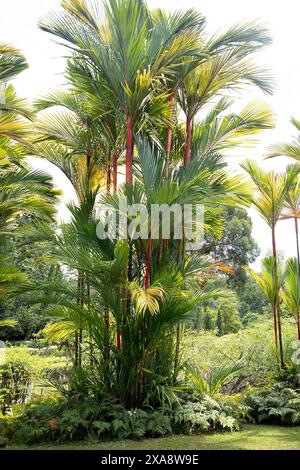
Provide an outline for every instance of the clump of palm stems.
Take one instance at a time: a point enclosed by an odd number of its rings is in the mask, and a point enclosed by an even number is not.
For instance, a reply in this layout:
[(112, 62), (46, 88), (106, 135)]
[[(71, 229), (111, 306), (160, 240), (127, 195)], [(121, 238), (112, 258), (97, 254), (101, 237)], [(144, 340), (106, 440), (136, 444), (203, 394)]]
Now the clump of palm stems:
[[(76, 199), (69, 207), (70, 220), (56, 229), (37, 216), (36, 224), (27, 230), (34, 242), (47, 241), (52, 248), (44, 257), (47, 262), (64, 270), (64, 281), (36, 283), (23, 279), (22, 291), (32, 291), (36, 302), (45, 304), (45, 314), (49, 320), (44, 332), (49, 340), (70, 345), (75, 372), (89, 366), (90, 382), (98, 386), (88, 388), (101, 397), (111, 395), (127, 407), (161, 403), (162, 394), (172, 394), (178, 384), (181, 367), (181, 339), (186, 321), (194, 305), (224, 293), (209, 282), (217, 271), (227, 269), (222, 263), (201, 255), (200, 251), (188, 252), (184, 238), (177, 240), (173, 223), (169, 239), (164, 240), (160, 221), (158, 238), (151, 239), (149, 226), (145, 234), (121, 240), (111, 238), (103, 240), (97, 237), (97, 227), (104, 223), (99, 214), (102, 205), (109, 203), (119, 218), (119, 202), (126, 197), (129, 204), (144, 204), (149, 210), (152, 204), (202, 204), (205, 210), (204, 233), (217, 240), (222, 232), (221, 211), (226, 206), (247, 206), (254, 185), (243, 177), (227, 170), (224, 151), (238, 145), (253, 144), (255, 135), (262, 130), (273, 127), (273, 112), (263, 100), (252, 101), (238, 113), (233, 113), (228, 93), (253, 85), (268, 93), (272, 93), (272, 79), (268, 70), (256, 65), (253, 54), (271, 42), (265, 26), (254, 23), (236, 24), (226, 31), (210, 37), (205, 30), (205, 18), (193, 9), (168, 13), (160, 9), (152, 10), (141, 0), (110, 0), (103, 3), (78, 0), (61, 0), (62, 10), (41, 20), (40, 28), (64, 43), (69, 53), (66, 72), (69, 88), (52, 92), (36, 101), (34, 123), (25, 143), (27, 154), (46, 159), (62, 171), (75, 191)], [(234, 369), (220, 371), (211, 387), (212, 394), (226, 378), (239, 370), (237, 365)], [(43, 201), (49, 202), (49, 181), (42, 180)], [(19, 174), (26, 186), (28, 178), (33, 177), (32, 188), (40, 174), (23, 174), (21, 168)], [(18, 134), (10, 136), (19, 142), (23, 139), (23, 126), (19, 123)], [(276, 296), (276, 323), (280, 321), (279, 303)], [(180, 119), (180, 110), (185, 114), (185, 122)], [(125, 183), (119, 182), (125, 169)], [(17, 68), (23, 66), (16, 55)], [(12, 90), (6, 92), (14, 100)]]

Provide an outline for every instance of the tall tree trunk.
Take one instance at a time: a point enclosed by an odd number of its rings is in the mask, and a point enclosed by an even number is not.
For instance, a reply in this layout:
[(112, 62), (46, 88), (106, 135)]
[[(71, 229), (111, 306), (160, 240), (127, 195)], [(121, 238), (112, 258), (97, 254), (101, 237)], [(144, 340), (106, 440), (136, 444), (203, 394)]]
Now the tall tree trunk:
[(192, 118), (189, 116), (187, 116), (186, 119), (186, 140), (185, 159), (185, 166), (187, 166), (189, 164), (190, 160), (191, 146), (192, 128)]
[[(165, 174), (168, 179), (169, 173), (169, 160), (171, 151), (172, 141), (172, 128), (170, 127), (168, 127), (166, 133), (166, 161)], [(169, 102), (169, 106), (172, 113), (173, 113), (174, 103), (174, 95), (172, 94), (170, 94), (168, 98)]]
[(113, 155), (113, 189), (115, 194), (117, 190), (117, 180), (118, 162), (118, 156), (116, 150)]
[[(78, 349), (78, 365), (81, 366), (82, 364), (82, 346), (83, 332), (82, 328), (80, 328), (79, 332)], [(80, 276), (80, 305), (83, 309), (84, 303), (85, 305), (84, 298), (85, 282), (83, 273)]]
[(300, 275), (300, 259), (299, 242), (298, 224), (298, 221), (296, 217), (294, 218), (295, 228), (296, 242), (297, 254), (298, 270)]
[[(75, 340), (74, 349), (75, 347), (74, 356), (74, 365), (77, 366), (81, 366), (82, 356), (81, 346), (82, 342), (82, 329), (80, 328), (75, 334)], [(77, 304), (81, 306), (81, 308), (84, 304), (83, 294), (84, 284), (84, 280), (81, 273), (78, 270), (77, 287)]]
[(151, 261), (151, 256), (153, 240), (149, 239), (148, 244), (146, 259), (146, 264), (145, 283), (145, 287), (146, 289), (149, 287), (150, 283), (150, 279)]
[[(166, 155), (165, 172), (165, 176), (168, 180), (169, 176), (169, 166), (170, 156), (172, 144), (172, 127), (168, 127), (166, 133)], [(174, 101), (174, 95), (175, 94), (171, 93), (168, 98), (169, 104), (170, 109), (173, 115)], [(168, 249), (168, 240), (162, 240), (162, 246), (161, 244), (162, 249), (161, 253), (162, 252)]]
[(178, 372), (179, 362), (180, 344), (180, 325), (178, 325), (176, 329), (176, 344), (175, 349), (174, 368), (174, 381), (176, 381), (177, 376)]
[[(272, 224), (272, 249), (274, 260), (274, 273), (275, 279), (274, 278), (275, 297), (275, 303), (277, 315), (277, 323), (278, 339), (279, 351), (280, 365), (283, 369), (285, 365), (284, 360), (283, 347), (282, 338), (281, 317), (280, 310), (279, 291), (278, 274), (277, 253), (275, 233), (275, 226), (276, 225)], [(274, 325), (275, 328), (275, 322)]]
[[(298, 277), (298, 282), (300, 282), (300, 258), (299, 241), (298, 224), (298, 220), (295, 216), (294, 220), (295, 226), (296, 243), (297, 253)], [(298, 338), (300, 341), (300, 318), (299, 311), (298, 309), (296, 316), (297, 330), (298, 334)]]
[(109, 163), (107, 166), (107, 174), (106, 187), (106, 191), (108, 195), (110, 193), (111, 179), (111, 167)]
[(132, 119), (130, 115), (127, 115), (126, 130), (126, 176), (125, 180), (127, 184), (131, 186), (132, 184), (132, 170), (133, 148), (133, 128)]
[(79, 346), (78, 348), (79, 341), (79, 337), (78, 332), (75, 332), (74, 350), (74, 366), (76, 366), (77, 367), (79, 362), (78, 359), (78, 354)]
[[(133, 126), (132, 117), (127, 113), (126, 124), (126, 160), (125, 183), (132, 187), (132, 174), (133, 152), (134, 145), (133, 136)], [(127, 273), (125, 283), (130, 279), (132, 271), (132, 247), (130, 247), (130, 252), (127, 269)], [(127, 288), (125, 294), (125, 307), (127, 314), (130, 310), (131, 303), (130, 296)], [(117, 331), (117, 348), (120, 349), (121, 339), (120, 331)]]

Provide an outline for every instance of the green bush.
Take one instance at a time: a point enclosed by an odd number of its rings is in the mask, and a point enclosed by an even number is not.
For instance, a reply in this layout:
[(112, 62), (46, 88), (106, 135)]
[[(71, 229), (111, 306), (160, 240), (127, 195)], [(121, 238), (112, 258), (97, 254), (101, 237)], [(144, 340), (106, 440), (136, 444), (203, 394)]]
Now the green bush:
[(178, 432), (189, 434), (203, 432), (209, 432), (219, 430), (227, 430), (231, 431), (238, 430), (241, 422), (247, 412), (247, 407), (224, 398), (219, 400), (206, 396), (201, 401), (193, 402), (188, 402), (175, 409), (173, 419)]
[(0, 407), (3, 414), (5, 414), (13, 405), (20, 404), (24, 404), (30, 395), (32, 384), (30, 373), (26, 365), (21, 361), (9, 361), (0, 367)]
[(51, 355), (40, 354), (40, 350), (33, 348), (11, 346), (6, 348), (6, 362), (0, 366), (0, 409), (3, 414), (11, 412), (12, 407), (16, 405), (23, 404), (30, 398), (40, 396), (49, 391), (47, 382), (49, 373), (54, 371), (61, 372), (65, 370), (67, 365), (66, 359), (57, 355), (55, 350), (51, 350)]
[(1, 432), (6, 439), (8, 435), (10, 440), (27, 444), (55, 440), (66, 441), (75, 439), (96, 438), (104, 435), (111, 438), (120, 439), (132, 438), (137, 439), (147, 436), (152, 437), (172, 433), (171, 418), (157, 411), (137, 409), (127, 410), (116, 404), (107, 401), (100, 403), (91, 398), (81, 403), (75, 402), (72, 407), (69, 401), (59, 398), (49, 397), (45, 400), (36, 400), (24, 407), (23, 412), (15, 417), (1, 417), (0, 422), (5, 432)]
[(34, 400), (18, 410), (16, 415), (0, 417), (0, 425), (2, 429), (2, 437), (11, 441), (29, 444), (51, 441), (62, 441), (103, 438), (122, 439), (140, 439), (146, 437), (158, 437), (170, 434), (209, 432), (217, 430), (233, 430), (238, 429), (241, 416), (241, 410), (239, 405), (231, 403), (229, 399), (212, 400), (209, 396), (198, 402), (188, 402), (166, 411), (145, 408), (125, 409), (120, 405), (109, 400), (98, 401), (91, 397), (83, 401), (75, 401), (71, 402), (58, 395), (54, 395), (43, 399)]
[(271, 388), (259, 391), (246, 397), (245, 402), (250, 407), (250, 416), (258, 423), (263, 423), (285, 425), (300, 425), (300, 391), (289, 387), (284, 382), (275, 384)]
[[(230, 362), (234, 363), (242, 360), (244, 367), (244, 371), (228, 384), (222, 391), (229, 394), (243, 392), (249, 386), (258, 387), (265, 386), (272, 381), (274, 382), (274, 374), (278, 371), (277, 364), (272, 319), (265, 319), (255, 324), (253, 324), (235, 334), (230, 334), (220, 337), (210, 333), (201, 333), (190, 330), (185, 335), (183, 340), (185, 357), (188, 362), (200, 367), (204, 365), (208, 369), (216, 366), (221, 367), (227, 367)], [(295, 323), (287, 319), (283, 319), (283, 336), (285, 343), (286, 358), (290, 358), (291, 352), (289, 346), (295, 339)]]

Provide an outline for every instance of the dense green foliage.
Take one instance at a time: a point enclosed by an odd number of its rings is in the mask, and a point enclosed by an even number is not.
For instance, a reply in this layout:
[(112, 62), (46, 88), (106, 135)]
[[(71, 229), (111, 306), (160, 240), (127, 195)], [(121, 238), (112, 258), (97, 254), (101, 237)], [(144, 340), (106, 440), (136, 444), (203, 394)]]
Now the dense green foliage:
[[(233, 147), (254, 144), (254, 134), (274, 126), (272, 109), (261, 100), (253, 101), (237, 112), (229, 95), (250, 86), (272, 94), (272, 78), (268, 70), (256, 64), (254, 54), (270, 43), (269, 33), (260, 23), (241, 23), (209, 38), (204, 17), (193, 9), (169, 13), (160, 9), (150, 10), (143, 0), (109, 0), (97, 9), (85, 0), (62, 0), (61, 9), (40, 20), (39, 27), (63, 43), (69, 52), (65, 74), (67, 86), (36, 100), (32, 106), (20, 99), (7, 81), (26, 67), (25, 59), (14, 48), (0, 44), (0, 79), (5, 99), (0, 102), (0, 338), (11, 341), (29, 339), (25, 347), (7, 346), (5, 362), (0, 365), (1, 433), (5, 439), (28, 443), (93, 438), (127, 439), (239, 429), (241, 423), (248, 420), (289, 424), (299, 424), (298, 365), (292, 362), (292, 340), (300, 336), (299, 257), (280, 264), (276, 243), (276, 225), (291, 209), (297, 225), (299, 164), (288, 166), (284, 173), (266, 172), (250, 159), (240, 165), (247, 175), (231, 171), (226, 159)], [(77, 197), (67, 206), (69, 219), (58, 223), (55, 216), (59, 193), (46, 173), (30, 169), (25, 156), (44, 158), (64, 174)], [(273, 255), (263, 260), (261, 274), (248, 267), (260, 253), (252, 234), (252, 223), (245, 209), (252, 203), (270, 228)], [(179, 207), (181, 216), (173, 216), (166, 236), (164, 214), (155, 221), (152, 206)], [(203, 222), (193, 221), (194, 238), (187, 235), (188, 216), (181, 211), (188, 206), (204, 208)], [(125, 220), (126, 237), (114, 230), (113, 220)], [(197, 241), (202, 228), (205, 244), (193, 250), (190, 243)], [(100, 210), (109, 205), (112, 210), (109, 219)], [(125, 183), (117, 181), (125, 168)], [(143, 209), (147, 211), (148, 221), (142, 223)], [(121, 207), (125, 201), (131, 206), (128, 212)]]
[(251, 412), (251, 416), (259, 423), (279, 424), (290, 425), (299, 425), (300, 421), (300, 398), (299, 393), (295, 389), (289, 388), (287, 384), (283, 383), (278, 383), (271, 388), (258, 392), (247, 397), (246, 402)]

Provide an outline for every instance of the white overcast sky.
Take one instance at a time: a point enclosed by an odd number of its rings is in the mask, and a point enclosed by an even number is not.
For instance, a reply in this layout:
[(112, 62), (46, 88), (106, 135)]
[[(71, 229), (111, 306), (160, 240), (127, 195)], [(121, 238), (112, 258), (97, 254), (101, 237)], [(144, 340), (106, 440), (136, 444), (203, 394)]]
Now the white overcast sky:
[[(207, 17), (208, 30), (214, 32), (218, 29), (223, 29), (242, 19), (259, 19), (268, 25), (273, 39), (273, 44), (261, 53), (260, 61), (272, 68), (277, 82), (276, 91), (272, 97), (266, 97), (276, 112), (276, 129), (264, 132), (261, 136), (260, 143), (255, 149), (247, 150), (244, 156), (260, 159), (266, 168), (284, 169), (285, 159), (262, 161), (262, 157), (268, 144), (282, 140), (288, 140), (295, 134), (288, 118), (294, 116), (300, 118), (300, 84), (299, 80), (300, 72), (299, 33), (300, 4), (299, 0), (287, 0), (283, 3), (269, 0), (253, 0), (249, 2), (238, 0), (167, 0), (149, 0), (149, 7), (162, 7), (170, 10), (194, 7)], [(26, 57), (30, 67), (19, 76), (14, 82), (19, 94), (31, 100), (63, 84), (64, 60), (60, 58), (66, 53), (65, 49), (55, 44), (49, 35), (38, 30), (37, 25), (38, 19), (50, 11), (59, 9), (60, 0), (0, 0), (0, 42), (10, 43), (21, 49)], [(295, 255), (294, 235), (292, 222), (280, 222), (277, 229), (278, 245), (286, 257)], [(270, 233), (264, 222), (251, 210), (254, 227), (253, 233), (261, 248), (263, 255), (270, 251)], [(43, 163), (44, 168), (50, 169), (56, 184), (64, 190), (64, 203), (73, 195), (65, 180), (59, 173)], [(262, 95), (259, 91), (243, 93), (243, 102)], [(239, 151), (238, 156), (232, 156), (230, 161), (240, 159), (242, 155)], [(65, 211), (62, 205), (59, 212), (63, 216)]]

